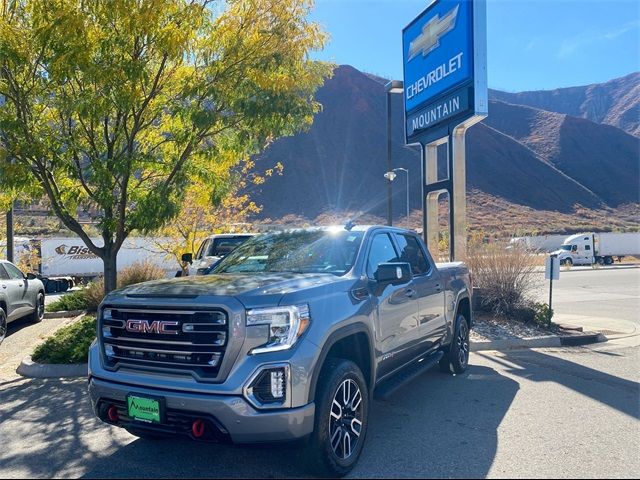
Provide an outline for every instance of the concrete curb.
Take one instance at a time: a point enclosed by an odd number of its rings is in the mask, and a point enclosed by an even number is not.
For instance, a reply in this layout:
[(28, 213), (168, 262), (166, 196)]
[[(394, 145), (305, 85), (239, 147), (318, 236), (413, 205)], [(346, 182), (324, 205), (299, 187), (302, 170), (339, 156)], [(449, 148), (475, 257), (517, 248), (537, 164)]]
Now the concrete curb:
[(37, 378), (55, 378), (78, 377), (86, 377), (88, 374), (88, 364), (70, 364), (66, 365), (62, 364), (42, 364), (33, 362), (31, 356), (24, 358), (15, 372), (24, 377)]
[(602, 333), (586, 333), (588, 334), (563, 336), (553, 336), (525, 339), (515, 338), (517, 339), (508, 339), (488, 341), (481, 341), (471, 342), (470, 347), (470, 351), (502, 350), (507, 350), (523, 348), (545, 348), (567, 346), (575, 346), (606, 342), (607, 338)]
[(89, 312), (85, 310), (74, 310), (72, 311), (47, 312), (44, 313), (44, 319), (54, 319), (63, 318), (76, 317), (79, 315), (83, 315)]

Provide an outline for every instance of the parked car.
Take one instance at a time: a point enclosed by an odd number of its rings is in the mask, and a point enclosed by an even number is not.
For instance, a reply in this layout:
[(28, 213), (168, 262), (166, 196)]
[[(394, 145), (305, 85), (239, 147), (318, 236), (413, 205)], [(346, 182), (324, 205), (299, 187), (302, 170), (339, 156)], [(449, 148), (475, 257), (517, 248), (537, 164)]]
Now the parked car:
[(196, 270), (196, 275), (200, 275), (207, 274), (214, 265), (224, 257), (230, 253), (236, 248), (247, 240), (256, 235), (252, 233), (243, 233), (241, 234), (217, 234), (209, 236), (204, 240), (193, 258), (194, 266)]
[(7, 331), (7, 326), (9, 322), (28, 316), (32, 322), (41, 322), (44, 316), (44, 284), (33, 275), (25, 275), (13, 264), (7, 261), (0, 260), (0, 345), (5, 338)]
[(363, 448), (369, 424), (373, 392), (388, 394), (413, 375), (438, 364), (444, 372), (461, 373), (468, 367), (469, 335), (473, 320), (469, 271), (462, 262), (436, 265), (417, 233), (399, 228), (349, 225), (342, 227), (304, 229), (262, 234), (246, 241), (216, 265), (209, 275), (148, 282), (110, 293), (98, 310), (98, 338), (89, 350), (89, 390), (94, 412), (101, 420), (147, 439), (170, 435), (185, 435), (195, 440), (240, 443), (253, 443), (308, 439), (305, 462), (322, 476), (344, 476), (354, 467)]

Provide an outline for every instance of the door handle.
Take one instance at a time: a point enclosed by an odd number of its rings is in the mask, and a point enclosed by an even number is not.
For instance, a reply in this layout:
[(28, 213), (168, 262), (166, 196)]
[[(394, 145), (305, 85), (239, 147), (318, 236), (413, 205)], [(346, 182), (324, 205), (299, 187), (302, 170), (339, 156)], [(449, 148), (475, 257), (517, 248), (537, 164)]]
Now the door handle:
[(410, 298), (416, 295), (416, 291), (410, 288), (409, 288), (405, 290), (405, 296), (410, 297)]

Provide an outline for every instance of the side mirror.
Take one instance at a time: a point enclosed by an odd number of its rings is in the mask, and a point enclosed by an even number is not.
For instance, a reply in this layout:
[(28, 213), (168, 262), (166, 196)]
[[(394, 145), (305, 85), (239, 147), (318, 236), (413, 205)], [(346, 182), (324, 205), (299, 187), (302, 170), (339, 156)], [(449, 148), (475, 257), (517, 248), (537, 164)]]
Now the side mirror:
[(395, 262), (391, 263), (385, 263), (379, 264), (375, 275), (376, 279), (379, 284), (385, 284), (398, 285), (408, 283), (413, 277), (410, 264), (405, 262)]
[(32, 280), (37, 279), (37, 276), (35, 274), (31, 273), (27, 273), (26, 276), (27, 280)]
[(191, 264), (193, 263), (193, 254), (191, 253), (183, 253), (181, 257), (182, 262), (188, 263)]

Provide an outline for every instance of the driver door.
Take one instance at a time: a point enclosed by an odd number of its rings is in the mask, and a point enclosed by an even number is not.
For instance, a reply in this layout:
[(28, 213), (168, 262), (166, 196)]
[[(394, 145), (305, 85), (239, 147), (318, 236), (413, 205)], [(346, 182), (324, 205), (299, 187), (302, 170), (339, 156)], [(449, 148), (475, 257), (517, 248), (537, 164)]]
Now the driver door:
[(419, 337), (418, 302), (415, 289), (412, 281), (402, 285), (394, 285), (378, 286), (375, 280), (378, 265), (382, 263), (397, 262), (399, 256), (390, 234), (386, 233), (376, 233), (372, 239), (367, 259), (367, 274), (373, 287), (373, 297), (376, 301), (376, 309), (375, 316), (377, 353), (379, 357), (379, 375), (383, 376), (402, 366), (413, 358), (416, 341)]

